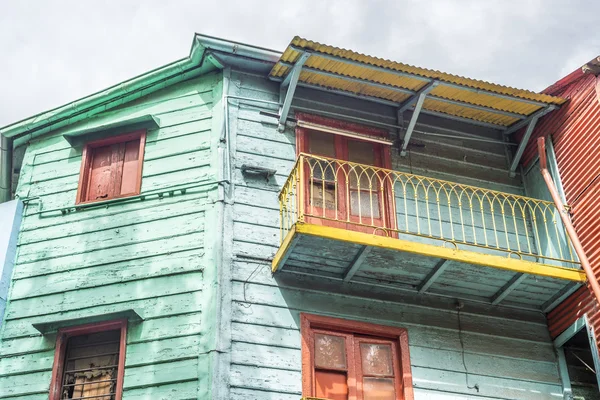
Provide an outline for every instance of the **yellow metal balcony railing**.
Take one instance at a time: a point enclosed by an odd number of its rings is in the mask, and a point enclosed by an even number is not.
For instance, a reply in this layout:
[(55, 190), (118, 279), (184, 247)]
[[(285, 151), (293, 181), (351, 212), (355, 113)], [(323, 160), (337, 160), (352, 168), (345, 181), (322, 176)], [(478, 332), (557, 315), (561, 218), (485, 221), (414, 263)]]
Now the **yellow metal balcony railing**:
[(579, 263), (554, 203), (536, 199), (360, 164), (301, 153), (280, 194), (281, 234), (282, 242), (296, 222), (323, 225), (432, 244), (449, 244), (457, 248), (488, 253), (504, 253), (509, 257), (558, 266), (579, 268)]

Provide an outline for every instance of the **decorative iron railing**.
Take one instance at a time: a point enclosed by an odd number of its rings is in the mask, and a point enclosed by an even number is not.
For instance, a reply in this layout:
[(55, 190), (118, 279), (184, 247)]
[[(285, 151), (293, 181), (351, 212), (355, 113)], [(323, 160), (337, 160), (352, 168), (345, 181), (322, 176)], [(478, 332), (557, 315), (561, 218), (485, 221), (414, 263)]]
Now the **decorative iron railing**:
[(301, 153), (280, 194), (281, 236), (282, 241), (296, 222), (314, 223), (427, 243), (450, 244), (458, 248), (478, 248), (480, 252), (497, 253), (543, 263), (579, 268), (579, 263), (554, 203), (512, 194), (340, 160)]

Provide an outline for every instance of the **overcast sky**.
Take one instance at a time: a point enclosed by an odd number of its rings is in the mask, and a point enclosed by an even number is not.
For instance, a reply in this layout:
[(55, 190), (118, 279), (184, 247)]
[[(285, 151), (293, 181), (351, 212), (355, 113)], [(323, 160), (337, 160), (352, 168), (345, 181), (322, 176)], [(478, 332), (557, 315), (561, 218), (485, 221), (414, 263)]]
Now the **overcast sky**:
[(336, 46), (415, 65), (531, 90), (539, 91), (596, 56), (600, 55), (600, 36), (597, 32), (600, 13), (600, 1), (528, 0), (395, 0), (225, 1), (180, 0), (100, 1), (70, 1), (0, 0), (0, 126), (4, 125), (74, 100), (144, 72), (188, 55), (194, 31), (282, 51), (294, 35)]

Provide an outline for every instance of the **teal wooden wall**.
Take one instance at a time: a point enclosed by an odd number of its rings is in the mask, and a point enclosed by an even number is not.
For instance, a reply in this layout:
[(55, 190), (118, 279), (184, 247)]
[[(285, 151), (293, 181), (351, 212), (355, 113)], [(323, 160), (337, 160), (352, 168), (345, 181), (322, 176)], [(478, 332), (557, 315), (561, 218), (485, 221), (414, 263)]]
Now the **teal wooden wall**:
[[(222, 398), (245, 400), (297, 400), (301, 394), (301, 374), (299, 313), (306, 312), (408, 328), (415, 395), (417, 400), (436, 399), (451, 400), (480, 398), (537, 400), (553, 398), (562, 394), (555, 356), (544, 317), (541, 313), (467, 302), (461, 314), (462, 334), (458, 329), (457, 313), (454, 300), (354, 284), (344, 285), (331, 281), (282, 272), (272, 277), (269, 262), (279, 246), (279, 207), (277, 195), (293, 164), (295, 157), (295, 139), (292, 129), (278, 134), (274, 120), (259, 114), (259, 109), (244, 101), (233, 101), (230, 111), (234, 173), (234, 200), (229, 217), (233, 236), (223, 244), (231, 255), (223, 284), (230, 310), (224, 308), (222, 317), (230, 325), (220, 333), (230, 349), (229, 381), (222, 386), (230, 392)], [(523, 193), (520, 177), (509, 179), (501, 149), (466, 144), (447, 149), (442, 153), (413, 156), (412, 161), (394, 156), (396, 168), (506, 191)], [(300, 88), (294, 105), (376, 119), (394, 124), (394, 113), (367, 103), (340, 102), (333, 97), (319, 92), (318, 97)], [(278, 87), (260, 77), (233, 72), (229, 94), (277, 101)], [(277, 169), (276, 175), (267, 182), (264, 178), (241, 174), (243, 164)], [(479, 391), (467, 388), (465, 365), (469, 373), (468, 384), (479, 386)], [(496, 167), (491, 172), (483, 167), (488, 161)]]
[[(216, 335), (213, 329), (216, 313), (213, 301), (216, 284), (215, 252), (218, 247), (216, 239), (219, 159), (217, 150), (222, 124), (222, 74), (214, 73), (181, 83), (104, 113), (88, 121), (53, 133), (29, 144), (26, 153), (17, 193), (22, 198), (40, 197), (27, 206), (19, 238), (18, 253), (0, 343), (0, 398), (25, 400), (46, 399), (51, 375), (56, 334), (41, 335), (31, 324), (59, 319), (78, 319), (134, 308), (145, 320), (129, 322), (123, 399), (190, 399), (209, 398), (212, 382), (212, 352)], [(198, 183), (205, 185), (171, 197), (153, 198), (65, 214), (58, 212), (40, 214), (40, 205), (45, 210), (74, 205), (81, 159), (81, 148), (72, 148), (62, 137), (63, 133), (89, 126), (105, 124), (150, 113), (160, 120), (160, 128), (148, 131), (143, 169), (142, 193), (171, 186)]]

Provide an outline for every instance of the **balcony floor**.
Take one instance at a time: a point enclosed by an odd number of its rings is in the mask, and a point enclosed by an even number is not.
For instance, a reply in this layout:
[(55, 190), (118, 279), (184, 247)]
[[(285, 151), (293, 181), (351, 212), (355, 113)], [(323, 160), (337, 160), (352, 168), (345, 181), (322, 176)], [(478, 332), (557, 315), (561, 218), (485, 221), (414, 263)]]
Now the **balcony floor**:
[(505, 305), (547, 311), (585, 282), (586, 278), (583, 270), (549, 265), (492, 254), (395, 238), (386, 237), (324, 226), (301, 223), (296, 223), (288, 233), (273, 261), (273, 271), (314, 276), (343, 281), (399, 289)]

